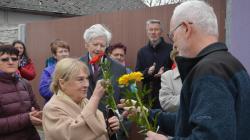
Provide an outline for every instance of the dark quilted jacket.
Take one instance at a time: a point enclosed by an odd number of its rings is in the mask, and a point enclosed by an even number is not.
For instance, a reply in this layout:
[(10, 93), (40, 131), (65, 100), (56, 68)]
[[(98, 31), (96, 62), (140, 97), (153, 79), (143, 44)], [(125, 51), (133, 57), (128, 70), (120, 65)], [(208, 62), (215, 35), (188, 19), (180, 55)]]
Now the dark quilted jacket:
[(39, 136), (35, 128), (32, 124), (29, 118), (29, 114), (30, 110), (33, 105), (36, 109), (40, 109), (36, 103), (30, 84), (26, 81), (17, 77), (16, 77), (0, 72), (0, 140), (40, 140)]

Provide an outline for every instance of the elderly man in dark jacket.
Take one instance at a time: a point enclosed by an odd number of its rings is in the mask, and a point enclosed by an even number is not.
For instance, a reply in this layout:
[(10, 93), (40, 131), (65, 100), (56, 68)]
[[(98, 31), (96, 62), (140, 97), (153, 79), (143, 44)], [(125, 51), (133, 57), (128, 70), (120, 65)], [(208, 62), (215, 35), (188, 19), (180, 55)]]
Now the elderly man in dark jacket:
[[(103, 78), (103, 74), (99, 64), (95, 63), (96, 64), (90, 64), (90, 61), (97, 56), (98, 56), (105, 52), (106, 47), (110, 44), (111, 39), (112, 35), (111, 34), (107, 28), (100, 24), (97, 24), (93, 25), (87, 29), (85, 31), (83, 36), (85, 41), (85, 47), (88, 51), (88, 52), (85, 56), (81, 57), (80, 56), (80, 60), (84, 62), (89, 68), (90, 72), (89, 81), (89, 85), (87, 97), (90, 98), (96, 85), (97, 80), (101, 79)], [(113, 96), (114, 96), (116, 103), (117, 101), (118, 103), (121, 98), (122, 89), (118, 86), (118, 78), (124, 74), (126, 74), (126, 68), (117, 62), (108, 57), (108, 56), (104, 55), (103, 57), (102, 55), (101, 62), (106, 61), (110, 62), (110, 70), (112, 73), (112, 77), (111, 82), (113, 86), (115, 92)], [(102, 103), (101, 101), (98, 107), (104, 114), (105, 118), (106, 118), (110, 117), (106, 107), (107, 105), (103, 102), (105, 98), (102, 98)], [(114, 140), (118, 139), (121, 140), (126, 139), (126, 138), (123, 132), (119, 131), (118, 136), (116, 139), (116, 135), (112, 135), (110, 139), (110, 140)]]
[[(157, 112), (161, 114), (158, 117), (158, 122), (162, 131), (171, 136), (173, 136), (173, 140), (250, 140), (249, 131), (250, 133), (250, 78), (247, 72), (241, 63), (229, 53), (225, 44), (218, 42), (218, 28), (217, 19), (212, 7), (211, 7), (203, 1), (194, 1), (185, 2), (176, 7), (171, 19), (169, 36), (179, 51), (181, 57), (177, 57), (176, 60), (183, 84), (180, 99), (180, 107), (177, 113), (162, 112), (159, 110), (151, 110), (151, 115), (154, 116)], [(168, 138), (162, 135), (149, 131), (147, 134), (147, 140), (167, 140)]]
[(0, 105), (0, 139), (7, 140), (39, 140), (40, 138), (34, 126), (37, 125), (41, 125), (41, 113), (37, 104), (34, 95), (32, 91), (31, 86), (28, 82), (23, 79), (19, 78), (16, 73), (18, 66), (18, 50), (11, 46), (7, 45), (3, 46), (0, 46)]

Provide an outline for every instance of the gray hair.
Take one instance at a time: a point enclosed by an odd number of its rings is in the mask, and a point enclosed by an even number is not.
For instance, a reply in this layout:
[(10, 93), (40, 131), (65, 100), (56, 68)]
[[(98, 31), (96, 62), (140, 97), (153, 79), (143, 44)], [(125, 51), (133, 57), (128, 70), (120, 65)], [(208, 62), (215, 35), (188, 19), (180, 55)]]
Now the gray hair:
[(156, 19), (150, 19), (146, 21), (146, 28), (147, 30), (147, 26), (150, 24), (159, 24), (160, 26), (161, 32), (163, 29), (161, 23), (161, 21)]
[(87, 29), (85, 31), (83, 35), (83, 37), (85, 41), (85, 42), (89, 43), (92, 40), (98, 37), (104, 37), (106, 40), (106, 45), (107, 47), (110, 43), (112, 36), (112, 35), (108, 28), (103, 25), (99, 24), (94, 24), (96, 25), (93, 25)]
[(173, 23), (177, 25), (184, 21), (192, 22), (194, 24), (204, 32), (210, 35), (213, 35), (218, 36), (218, 29), (217, 18), (212, 7), (205, 2), (203, 1), (195, 0), (191, 0), (182, 3), (176, 7), (173, 13), (172, 19), (172, 23)]

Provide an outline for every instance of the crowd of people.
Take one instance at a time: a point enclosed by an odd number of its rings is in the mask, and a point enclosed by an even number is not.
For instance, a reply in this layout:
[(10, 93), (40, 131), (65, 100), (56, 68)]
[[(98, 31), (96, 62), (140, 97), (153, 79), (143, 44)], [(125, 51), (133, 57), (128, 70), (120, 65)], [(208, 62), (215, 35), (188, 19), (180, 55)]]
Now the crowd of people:
[[(143, 99), (147, 101), (154, 98), (153, 107), (147, 109), (151, 122), (156, 115), (160, 133), (148, 131), (145, 136), (145, 140), (237, 140), (250, 139), (250, 127), (250, 110), (246, 108), (250, 105), (250, 77), (244, 67), (228, 50), (225, 44), (218, 41), (218, 27), (217, 18), (212, 7), (202, 0), (184, 1), (175, 8), (170, 23), (170, 30), (168, 37), (171, 42), (167, 43), (162, 36), (163, 30), (160, 20), (152, 19), (146, 21), (146, 29), (148, 41), (137, 53), (136, 65), (134, 70), (142, 72), (144, 77), (142, 86), (150, 89), (150, 93)], [(134, 71), (126, 65), (126, 55), (128, 47), (121, 43), (111, 44), (112, 34), (108, 28), (101, 24), (95, 24), (84, 30), (83, 37), (87, 53), (79, 58), (70, 58), (70, 45), (63, 40), (57, 39), (50, 43), (50, 47), (52, 56), (46, 60), (45, 68), (40, 76), (39, 93), (46, 100), (43, 109), (38, 106), (31, 85), (29, 81), (37, 77), (33, 62), (27, 53), (25, 44), (18, 40), (9, 45), (0, 44), (0, 139), (9, 140), (40, 140), (36, 127), (43, 127), (45, 140), (128, 140), (120, 125), (120, 121), (124, 122), (126, 128), (130, 130), (132, 123), (125, 118), (131, 116), (142, 109), (130, 110), (131, 104), (122, 101), (122, 93), (127, 90), (118, 85), (118, 78), (123, 75)], [(107, 82), (112, 84), (114, 91), (114, 98), (122, 112), (123, 118), (116, 112), (110, 113), (109, 107), (104, 102), (105, 91)], [(102, 70), (98, 63), (92, 64), (91, 60), (103, 53), (100, 60), (109, 62), (113, 77), (108, 81), (104, 81)]]

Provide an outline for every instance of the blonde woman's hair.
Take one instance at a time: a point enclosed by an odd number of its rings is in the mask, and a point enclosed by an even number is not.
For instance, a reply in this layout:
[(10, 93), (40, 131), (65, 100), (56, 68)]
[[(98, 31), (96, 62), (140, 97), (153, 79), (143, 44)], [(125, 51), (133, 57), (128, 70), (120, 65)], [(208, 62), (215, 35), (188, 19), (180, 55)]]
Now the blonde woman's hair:
[(173, 47), (173, 49), (170, 53), (170, 57), (172, 61), (175, 61), (175, 58), (179, 53), (177, 49)]
[(86, 75), (89, 75), (89, 71), (87, 66), (84, 63), (77, 59), (71, 58), (65, 58), (61, 60), (56, 64), (56, 65), (53, 76), (51, 86), (50, 84), (50, 88), (52, 92), (52, 93), (57, 94), (58, 90), (61, 89), (59, 82), (60, 79), (64, 79), (62, 80), (67, 81), (69, 80), (76, 75), (82, 70), (88, 74)]

